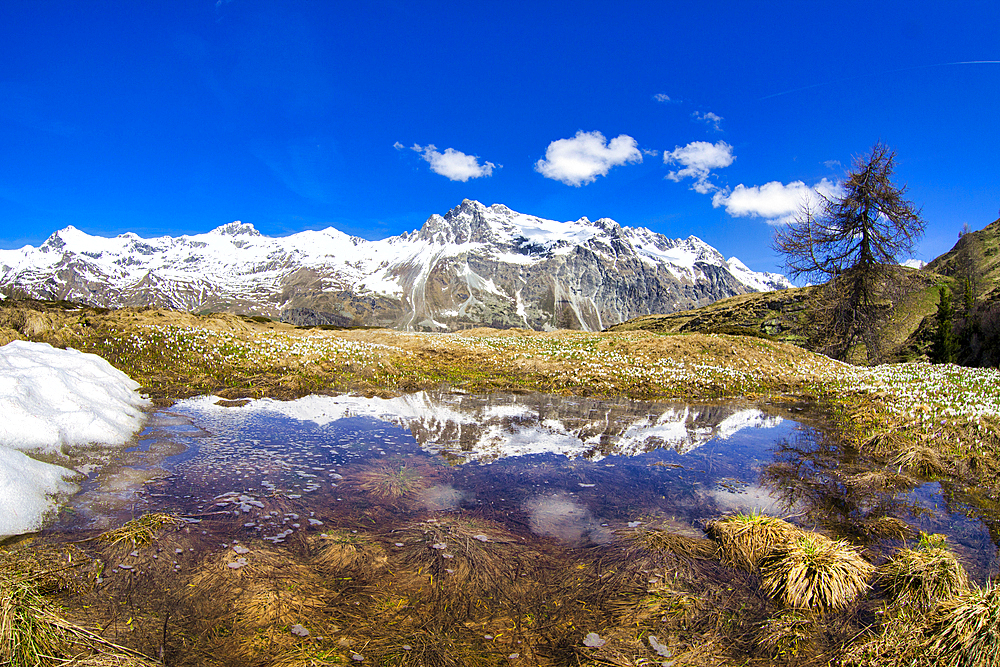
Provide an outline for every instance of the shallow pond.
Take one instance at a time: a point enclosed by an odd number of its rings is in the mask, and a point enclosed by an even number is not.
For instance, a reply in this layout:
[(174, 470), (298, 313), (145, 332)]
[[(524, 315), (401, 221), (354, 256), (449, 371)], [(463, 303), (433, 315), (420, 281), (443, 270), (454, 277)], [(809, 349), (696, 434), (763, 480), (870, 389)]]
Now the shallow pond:
[(878, 518), (891, 515), (922, 531), (945, 533), (974, 578), (983, 581), (997, 571), (996, 549), (987, 527), (972, 510), (951, 499), (940, 484), (913, 481), (885, 489), (851, 484), (852, 455), (802, 406), (726, 403), (685, 404), (595, 400), (535, 394), (474, 395), (425, 391), (392, 399), (314, 396), (292, 402), (266, 400), (227, 402), (205, 397), (183, 401), (155, 413), (121, 461), (90, 477), (57, 528), (115, 525), (144, 511), (167, 511), (226, 521), (223, 539), (260, 539), (277, 544), (360, 521), (383, 534), (414, 520), (442, 514), (463, 515), (491, 521), (525, 537), (556, 540), (568, 547), (612, 543), (615, 534), (655, 526), (699, 537), (706, 521), (726, 513), (759, 511), (856, 539), (862, 534), (875, 550), (899, 545), (865, 533)]
[(166, 664), (308, 667), (348, 663), (403, 666), (661, 664), (766, 664), (794, 649), (804, 657), (834, 654), (861, 635), (884, 613), (878, 587), (839, 614), (815, 615), (808, 630), (791, 635), (778, 626), (787, 616), (763, 589), (756, 573), (727, 565), (702, 530), (709, 520), (734, 512), (763, 512), (858, 544), (878, 563), (921, 531), (944, 533), (972, 578), (982, 582), (996, 574), (998, 558), (989, 520), (944, 482), (926, 483), (897, 470), (871, 470), (820, 413), (806, 404), (726, 402), (689, 404), (594, 400), (544, 395), (425, 392), (391, 399), (313, 396), (292, 402), (191, 399), (157, 411), (126, 451), (90, 474), (51, 528), (12, 547), (34, 570), (73, 578), (56, 586), (63, 609), (114, 641)]

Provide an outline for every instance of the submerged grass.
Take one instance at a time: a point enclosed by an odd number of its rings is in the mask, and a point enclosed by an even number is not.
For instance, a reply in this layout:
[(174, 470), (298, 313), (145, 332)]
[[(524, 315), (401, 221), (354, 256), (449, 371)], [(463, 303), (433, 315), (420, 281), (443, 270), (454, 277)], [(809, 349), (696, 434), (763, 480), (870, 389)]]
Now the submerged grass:
[(358, 571), (370, 579), (387, 566), (388, 560), (383, 546), (369, 537), (345, 530), (333, 530), (320, 534), (317, 538), (309, 540), (313, 555), (312, 562), (322, 571), (326, 571), (336, 574), (345, 570)]
[(540, 569), (547, 561), (541, 553), (499, 525), (482, 519), (448, 516), (412, 523), (394, 531), (387, 539), (392, 540), (390, 550), (399, 556), (408, 569), (408, 575), (400, 574), (400, 581), (410, 580), (403, 588), (422, 589), (427, 586), (439, 595), (457, 596), (462, 599), (490, 596), (511, 597), (527, 594)]
[(201, 609), (199, 616), (215, 620), (216, 625), (222, 623), (234, 628), (265, 628), (277, 625), (292, 626), (323, 607), (323, 580), (319, 573), (287, 552), (253, 544), (246, 552), (231, 549), (208, 557), (198, 568), (190, 580), (190, 601)]
[(718, 546), (710, 540), (692, 537), (665, 530), (650, 530), (642, 534), (638, 539), (647, 549), (659, 551), (666, 551), (682, 557), (694, 559), (710, 559), (716, 557), (718, 553)]
[(760, 627), (759, 643), (769, 656), (778, 659), (792, 659), (807, 653), (811, 649), (815, 634), (818, 630), (816, 620), (809, 614), (797, 609), (784, 610), (776, 616), (765, 620)]
[(98, 539), (112, 546), (124, 543), (134, 546), (143, 546), (151, 543), (162, 528), (182, 525), (186, 522), (175, 515), (163, 513), (150, 513), (127, 522), (120, 527), (101, 534)]
[(372, 466), (363, 469), (355, 474), (353, 481), (359, 489), (381, 500), (396, 501), (410, 496), (427, 487), (427, 483), (423, 472), (415, 467), (404, 464), (385, 463)]

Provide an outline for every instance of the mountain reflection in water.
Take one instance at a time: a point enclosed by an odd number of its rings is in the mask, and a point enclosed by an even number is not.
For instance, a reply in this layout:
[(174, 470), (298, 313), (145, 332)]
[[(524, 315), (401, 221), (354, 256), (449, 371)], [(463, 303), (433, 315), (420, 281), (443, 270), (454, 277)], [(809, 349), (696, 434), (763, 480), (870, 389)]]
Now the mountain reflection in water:
[(947, 490), (902, 477), (895, 486), (865, 487), (863, 469), (836, 434), (800, 424), (794, 407), (727, 402), (689, 404), (604, 400), (536, 394), (476, 394), (423, 392), (389, 399), (354, 396), (312, 396), (289, 402), (261, 399), (231, 408), (211, 396), (185, 400), (153, 415), (127, 465), (108, 468), (90, 480), (68, 514), (77, 525), (107, 525), (121, 519), (113, 514), (136, 510), (136, 484), (127, 480), (163, 478), (146, 484), (137, 501), (147, 509), (203, 515), (230, 513), (243, 534), (280, 543), (300, 534), (358, 522), (391, 533), (397, 526), (441, 513), (457, 513), (505, 525), (510, 530), (571, 544), (608, 543), (619, 532), (657, 526), (699, 537), (703, 523), (726, 512), (753, 511), (789, 517), (853, 540), (878, 541), (886, 517), (896, 517), (914, 528), (947, 533), (972, 571), (981, 577), (995, 571), (996, 549), (982, 520), (962, 507), (954, 507)]
[(421, 392), (390, 399), (368, 398), (357, 396), (312, 396), (289, 402), (262, 399), (236, 409), (216, 406), (210, 397), (182, 402), (184, 410), (210, 418), (249, 420), (269, 415), (314, 423), (318, 428), (350, 417), (368, 417), (406, 428), (426, 452), (444, 455), (451, 463), (490, 462), (509, 457), (536, 454), (557, 454), (573, 459), (578, 457), (597, 462), (608, 456), (631, 456), (667, 448), (684, 455), (714, 439), (722, 441), (747, 428), (774, 428), (783, 422), (782, 417), (765, 415), (760, 409), (731, 403), (698, 405), (589, 400), (537, 394), (525, 395), (501, 394), (481, 395)]

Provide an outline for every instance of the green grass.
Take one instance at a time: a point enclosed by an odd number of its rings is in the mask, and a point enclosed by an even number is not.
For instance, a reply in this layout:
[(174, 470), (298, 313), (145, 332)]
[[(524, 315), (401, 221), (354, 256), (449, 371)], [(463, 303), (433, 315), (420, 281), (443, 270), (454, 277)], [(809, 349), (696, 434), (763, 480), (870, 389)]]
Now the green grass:
[(15, 667), (38, 667), (51, 664), (61, 655), (66, 643), (66, 634), (60, 626), (55, 607), (42, 596), (31, 582), (21, 578), (8, 578), (0, 579), (0, 664)]

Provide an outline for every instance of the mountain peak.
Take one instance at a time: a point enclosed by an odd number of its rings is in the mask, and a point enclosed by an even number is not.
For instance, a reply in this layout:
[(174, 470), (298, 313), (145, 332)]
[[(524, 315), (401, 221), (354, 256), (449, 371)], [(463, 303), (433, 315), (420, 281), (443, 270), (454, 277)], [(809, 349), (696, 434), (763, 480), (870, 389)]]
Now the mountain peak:
[(243, 223), (240, 221), (235, 221), (218, 227), (209, 232), (210, 234), (232, 236), (261, 236), (260, 232), (250, 223)]
[(419, 238), (440, 244), (495, 243), (505, 241), (505, 220), (516, 214), (505, 206), (495, 204), (488, 208), (478, 201), (465, 199), (460, 205), (451, 209), (443, 216), (435, 214), (429, 217), (417, 235)]
[(263, 236), (252, 225), (234, 221), (201, 235), (144, 239), (130, 232), (108, 240), (67, 227), (53, 234), (42, 248), (0, 252), (0, 284), (11, 284), (40, 297), (80, 299), (106, 307), (155, 305), (194, 311), (221, 309), (280, 318), (298, 324), (359, 324), (439, 331), (471, 324), (502, 327), (602, 329), (642, 314), (673, 312), (733, 295), (788, 286), (781, 276), (753, 272), (735, 258), (728, 264), (716, 250), (695, 236), (675, 240), (644, 227), (624, 227), (610, 218), (556, 221), (466, 199), (443, 215), (431, 215), (418, 232), (376, 241), (353, 238), (335, 230), (309, 231), (278, 238)]
[(79, 237), (84, 234), (71, 224), (52, 233), (40, 247), (41, 252), (48, 252), (52, 250), (57, 250), (65, 248), (74, 239)]

